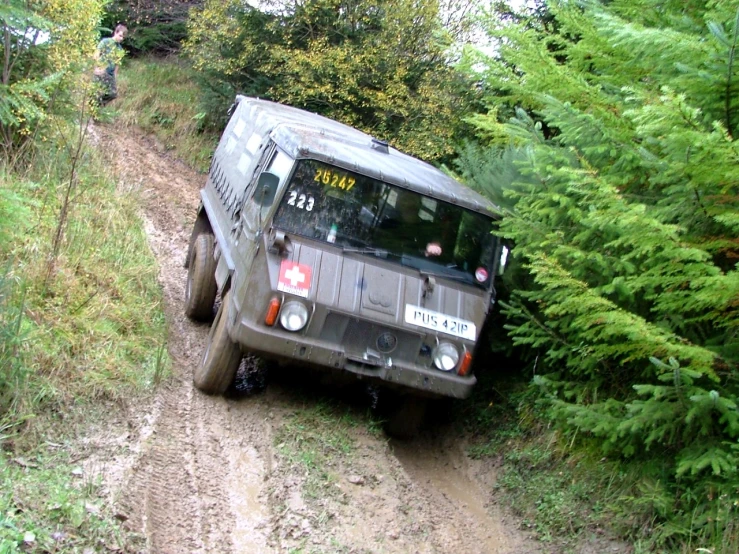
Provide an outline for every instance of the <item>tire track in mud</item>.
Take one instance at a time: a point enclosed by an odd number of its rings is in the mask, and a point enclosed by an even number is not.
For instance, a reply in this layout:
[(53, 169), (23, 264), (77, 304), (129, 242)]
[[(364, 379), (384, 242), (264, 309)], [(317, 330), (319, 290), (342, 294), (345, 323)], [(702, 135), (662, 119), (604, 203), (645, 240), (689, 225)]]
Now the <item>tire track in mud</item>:
[(247, 410), (238, 417), (247, 421), (232, 421), (227, 399), (206, 397), (193, 389), (191, 374), (207, 339), (208, 326), (194, 324), (185, 318), (182, 307), (186, 274), (183, 264), (200, 188), (204, 178), (177, 161), (158, 152), (154, 144), (141, 135), (120, 132), (115, 135), (101, 131), (108, 152), (115, 153), (113, 162), (125, 187), (139, 190), (143, 199), (145, 226), (150, 244), (160, 265), (160, 275), (169, 330), (168, 346), (174, 376), (159, 389), (150, 412), (155, 415), (127, 479), (129, 488), (122, 502), (132, 519), (145, 534), (149, 551), (158, 553), (201, 552), (265, 552), (266, 533), (255, 533), (253, 528), (265, 523), (259, 499), (263, 481), (261, 455), (254, 445), (260, 441), (247, 431), (253, 420)]
[(153, 399), (136, 413), (137, 440), (120, 495), (121, 510), (129, 517), (129, 525), (145, 534), (148, 553), (285, 553), (290, 551), (399, 554), (457, 552), (486, 554), (533, 553), (540, 551), (511, 525), (505, 525), (493, 506), (491, 513), (489, 488), (480, 487), (475, 468), (464, 454), (459, 437), (451, 430), (407, 444), (391, 443), (360, 425), (350, 430), (353, 454), (331, 462), (331, 489), (317, 499), (306, 490), (307, 468), (280, 453), (272, 438), (283, 428), (286, 419), (313, 401), (310, 393), (301, 394), (277, 383), (262, 395), (239, 400), (203, 395), (192, 386), (192, 371), (203, 351), (209, 326), (193, 324), (183, 314), (185, 271), (183, 264), (200, 189), (205, 178), (157, 149), (156, 145), (136, 131), (102, 126), (94, 129), (119, 177), (119, 187), (136, 191), (142, 199), (146, 232), (160, 267), (159, 279), (163, 290), (173, 376), (157, 390)]
[[(187, 424), (190, 415), (182, 409), (186, 407), (178, 398), (178, 390), (183, 388), (180, 383), (174, 383), (162, 396), (161, 417), (157, 422), (151, 446), (143, 452), (142, 460), (146, 461), (139, 470), (141, 474), (133, 482), (141, 489), (133, 491), (132, 499), (138, 497), (143, 504), (143, 524), (152, 552), (166, 552), (170, 546), (168, 537), (183, 536), (183, 547), (192, 552), (202, 551), (202, 544), (198, 539), (202, 534), (202, 519), (197, 501), (199, 497), (195, 479), (191, 449), (182, 447), (189, 444)], [(169, 494), (173, 489), (185, 493), (179, 498), (174, 498)], [(166, 429), (169, 435), (163, 438), (159, 429)], [(187, 534), (181, 527), (187, 527)], [(178, 527), (174, 533), (171, 527)]]

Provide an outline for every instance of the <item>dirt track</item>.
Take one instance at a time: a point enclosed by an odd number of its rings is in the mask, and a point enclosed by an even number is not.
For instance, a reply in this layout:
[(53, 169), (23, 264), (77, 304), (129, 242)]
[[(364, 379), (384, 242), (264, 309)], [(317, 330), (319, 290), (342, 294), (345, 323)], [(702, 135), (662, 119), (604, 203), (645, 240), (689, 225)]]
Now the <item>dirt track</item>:
[[(116, 440), (118, 456), (97, 462), (119, 507), (120, 517), (145, 536), (147, 553), (285, 553), (289, 552), (400, 553), (535, 553), (541, 550), (511, 523), (505, 523), (491, 499), (494, 471), (466, 457), (463, 442), (450, 428), (403, 445), (390, 442), (364, 424), (345, 426), (352, 452), (332, 459), (322, 482), (324, 489), (309, 486), (312, 477), (305, 464), (286, 454), (285, 446), (277, 441), (296, 412), (312, 409), (312, 393), (290, 383), (271, 384), (264, 393), (233, 398), (209, 397), (192, 388), (192, 372), (207, 339), (208, 327), (191, 323), (182, 313), (186, 270), (182, 267), (203, 177), (161, 151), (153, 142), (133, 131), (120, 130), (116, 136), (110, 127), (98, 126), (94, 132), (112, 157), (120, 188), (140, 191), (149, 241), (159, 263), (169, 329), (169, 350), (173, 363), (173, 375), (145, 405), (133, 408), (125, 424), (129, 430)], [(367, 410), (355, 400), (338, 400), (361, 421)], [(325, 428), (313, 431), (330, 435), (333, 428), (320, 420)]]

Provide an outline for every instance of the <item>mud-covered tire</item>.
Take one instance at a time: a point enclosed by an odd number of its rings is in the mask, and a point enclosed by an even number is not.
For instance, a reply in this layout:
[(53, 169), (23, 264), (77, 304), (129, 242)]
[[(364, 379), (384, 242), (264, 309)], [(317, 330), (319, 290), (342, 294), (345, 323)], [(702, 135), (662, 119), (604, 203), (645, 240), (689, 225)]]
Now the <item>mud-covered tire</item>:
[(215, 277), (216, 263), (214, 257), (215, 243), (214, 236), (210, 233), (202, 233), (197, 236), (190, 253), (185, 299), (185, 312), (188, 317), (200, 321), (209, 321), (213, 315), (213, 308), (217, 292), (217, 285)]
[(227, 326), (230, 291), (223, 295), (221, 306), (217, 313), (209, 334), (207, 345), (201, 361), (195, 369), (193, 380), (195, 387), (208, 394), (223, 394), (233, 381), (241, 360), (242, 354), (238, 345), (234, 343), (228, 335)]
[(385, 423), (384, 427), (385, 433), (391, 437), (403, 440), (410, 440), (417, 436), (425, 417), (428, 399), (410, 395), (405, 395), (396, 399), (395, 405), (391, 411), (388, 418)]

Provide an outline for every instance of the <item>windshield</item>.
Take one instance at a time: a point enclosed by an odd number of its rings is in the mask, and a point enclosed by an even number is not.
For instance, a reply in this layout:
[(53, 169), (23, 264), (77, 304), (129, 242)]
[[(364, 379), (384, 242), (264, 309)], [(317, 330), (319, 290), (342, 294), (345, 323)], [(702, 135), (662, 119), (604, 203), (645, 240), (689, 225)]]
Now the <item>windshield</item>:
[(485, 287), (491, 280), (495, 239), (491, 232), (493, 218), (318, 161), (305, 159), (299, 161), (274, 217), (274, 225), (288, 232), (335, 244), (348, 252), (385, 258), (417, 269), (423, 273), (445, 277)]

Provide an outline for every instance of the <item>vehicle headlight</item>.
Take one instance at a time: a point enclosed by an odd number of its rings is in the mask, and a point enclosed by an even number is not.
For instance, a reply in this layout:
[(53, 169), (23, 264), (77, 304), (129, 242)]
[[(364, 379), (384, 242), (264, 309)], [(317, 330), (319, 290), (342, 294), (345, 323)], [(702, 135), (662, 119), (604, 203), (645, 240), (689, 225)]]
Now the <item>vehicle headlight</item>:
[(308, 320), (308, 311), (305, 305), (296, 301), (289, 301), (284, 304), (280, 314), (280, 322), (283, 328), (289, 331), (297, 331), (303, 328), (306, 324)]
[(433, 355), (433, 364), (439, 369), (443, 371), (450, 371), (455, 368), (459, 360), (459, 353), (456, 347), (450, 343), (441, 343), (435, 348)]

